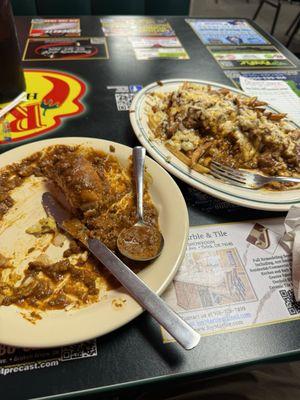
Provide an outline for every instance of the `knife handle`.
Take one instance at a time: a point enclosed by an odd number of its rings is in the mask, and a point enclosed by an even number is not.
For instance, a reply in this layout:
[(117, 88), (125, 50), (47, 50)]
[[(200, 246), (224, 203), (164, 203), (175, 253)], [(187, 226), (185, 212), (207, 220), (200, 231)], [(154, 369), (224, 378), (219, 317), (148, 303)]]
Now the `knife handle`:
[(102, 243), (96, 239), (88, 239), (88, 248), (101, 263), (108, 268), (108, 269), (128, 291), (136, 301), (154, 317), (158, 323), (162, 325), (177, 342), (181, 344), (187, 350), (194, 348), (199, 342), (200, 338), (200, 334), (193, 329), (177, 314), (157, 295), (127, 266), (111, 251)]
[(143, 202), (144, 180), (144, 172), (145, 156), (146, 152), (145, 148), (144, 148), (140, 146), (137, 146), (133, 148), (133, 162), (135, 182), (136, 187), (137, 205), (137, 221), (139, 222), (143, 222)]

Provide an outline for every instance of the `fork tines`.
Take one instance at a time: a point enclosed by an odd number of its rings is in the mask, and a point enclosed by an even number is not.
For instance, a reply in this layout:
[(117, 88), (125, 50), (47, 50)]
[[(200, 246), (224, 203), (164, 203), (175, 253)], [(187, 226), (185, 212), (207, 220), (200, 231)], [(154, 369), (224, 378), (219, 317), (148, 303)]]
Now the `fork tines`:
[(226, 180), (235, 185), (245, 187), (246, 183), (246, 177), (244, 173), (240, 170), (236, 170), (230, 167), (221, 164), (215, 161), (212, 161), (210, 165), (210, 173), (215, 177), (221, 179)]

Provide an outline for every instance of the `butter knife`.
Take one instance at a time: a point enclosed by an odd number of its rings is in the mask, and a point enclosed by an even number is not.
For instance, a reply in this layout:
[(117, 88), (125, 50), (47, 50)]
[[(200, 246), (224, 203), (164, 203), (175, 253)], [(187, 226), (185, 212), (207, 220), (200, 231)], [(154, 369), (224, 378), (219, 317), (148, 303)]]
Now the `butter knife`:
[[(101, 242), (97, 239), (78, 237), (75, 238), (80, 240), (95, 257), (110, 271), (127, 290), (137, 302), (153, 316), (159, 324), (163, 326), (168, 331), (171, 336), (187, 350), (194, 348), (199, 342), (200, 338), (200, 334), (193, 329), (177, 314), (157, 295), (128, 267), (121, 261), (117, 255), (110, 250)], [(45, 192), (42, 197), (42, 204), (48, 216), (52, 216), (55, 220), (58, 226), (74, 237), (74, 232), (68, 231), (68, 225), (66, 222), (74, 218), (70, 212), (61, 206), (49, 192)], [(83, 231), (87, 228), (82, 224)]]

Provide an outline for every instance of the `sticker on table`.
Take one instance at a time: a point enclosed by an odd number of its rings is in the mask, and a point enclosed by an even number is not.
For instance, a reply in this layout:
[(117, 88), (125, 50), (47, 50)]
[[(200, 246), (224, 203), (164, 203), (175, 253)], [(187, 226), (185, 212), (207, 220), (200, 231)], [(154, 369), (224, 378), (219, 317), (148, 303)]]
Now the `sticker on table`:
[[(25, 75), (27, 96), (27, 101), (21, 103), (4, 116), (0, 122), (0, 144), (6, 144), (38, 136), (57, 129), (62, 123), (64, 119), (81, 114), (85, 109), (81, 101), (86, 89), (85, 83), (75, 75), (59, 71), (39, 69), (28, 69), (24, 71)], [(7, 104), (1, 104), (0, 109), (4, 107)]]
[(270, 43), (250, 25), (247, 21), (234, 19), (233, 20), (213, 19), (186, 19), (186, 21), (191, 27), (205, 45), (262, 45)]
[(57, 367), (63, 362), (77, 360), (92, 357), (97, 357), (98, 352), (96, 339), (95, 339), (73, 345), (65, 346), (59, 348), (47, 349), (27, 349), (13, 347), (4, 345), (0, 345), (0, 375), (7, 376), (13, 373), (25, 372), (48, 368)]
[(52, 36), (56, 37), (61, 36), (69, 36), (73, 37), (76, 36), (80, 36), (81, 31), (80, 26), (80, 19), (76, 18), (70, 19), (33, 19), (31, 22), (31, 27), (30, 31), (29, 36), (34, 37), (47, 37)]
[(184, 48), (180, 47), (181, 48), (169, 47), (171, 48), (164, 47), (166, 48), (138, 48), (134, 49), (135, 54), (137, 59), (140, 60), (166, 59), (186, 60), (190, 58)]
[(219, 64), (224, 69), (229, 69), (270, 68), (276, 68), (280, 67), (289, 68), (293, 68), (295, 65), (273, 46), (249, 46), (245, 47), (241, 46), (209, 46), (208, 49)]
[(118, 111), (128, 111), (130, 108), (133, 99), (136, 93), (140, 91), (143, 87), (142, 85), (136, 84), (125, 86), (126, 85), (113, 86), (107, 86), (107, 89), (112, 91), (114, 94), (116, 105)]
[(141, 17), (138, 16), (134, 17), (117, 17), (106, 17), (100, 19), (102, 30), (105, 36), (126, 36), (124, 37), (133, 36), (175, 36), (175, 32), (165, 18)]
[(106, 39), (102, 37), (96, 37), (94, 38), (65, 38), (61, 39), (57, 38), (45, 39), (28, 39), (25, 48), (23, 56), (23, 60), (36, 61), (74, 60), (108, 59), (108, 53)]
[[(283, 217), (259, 221), (191, 227), (190, 231), (186, 256), (173, 282), (163, 295), (164, 300), (187, 322), (202, 335), (209, 335), (244, 329), (296, 319), (300, 319), (300, 307), (295, 301), (293, 293), (291, 275), (291, 256), (280, 246), (280, 239), (284, 232)], [(162, 328), (164, 342), (174, 341), (168, 333)]]
[(229, 71), (224, 71), (226, 75), (235, 85), (239, 89), (241, 89), (240, 82), (240, 77), (248, 78), (252, 80), (263, 81), (265, 80), (270, 81), (283, 81), (287, 83), (287, 84), (298, 97), (300, 97), (300, 71), (295, 70), (277, 71), (240, 71), (232, 70), (234, 71), (227, 70)]

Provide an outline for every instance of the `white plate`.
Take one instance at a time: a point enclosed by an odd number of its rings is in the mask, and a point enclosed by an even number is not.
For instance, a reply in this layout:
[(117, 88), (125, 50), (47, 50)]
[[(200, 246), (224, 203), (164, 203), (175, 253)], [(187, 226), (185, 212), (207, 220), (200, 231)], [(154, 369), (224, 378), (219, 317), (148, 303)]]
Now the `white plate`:
[[(16, 346), (29, 347), (50, 347), (70, 344), (86, 340), (103, 335), (116, 329), (132, 320), (142, 312), (141, 307), (122, 289), (108, 291), (108, 298), (85, 308), (67, 311), (49, 311), (43, 314), (43, 318), (35, 324), (26, 321), (20, 314), (23, 310), (14, 306), (0, 306), (0, 343)], [(160, 257), (138, 274), (156, 293), (161, 294), (171, 281), (185, 254), (189, 225), (187, 209), (184, 199), (178, 187), (168, 173), (155, 162), (147, 157), (146, 165), (153, 178), (153, 183), (150, 191), (154, 202), (159, 212), (159, 222), (165, 241), (164, 249)], [(133, 150), (126, 146), (105, 140), (88, 138), (61, 138), (41, 141), (18, 147), (5, 153), (0, 156), (0, 168), (8, 164), (19, 161), (27, 156), (48, 146), (56, 144), (62, 144), (71, 145), (80, 144), (89, 146), (109, 152), (109, 145), (115, 146), (115, 154), (122, 164), (126, 165), (128, 158)], [(30, 213), (33, 223), (45, 214), (39, 201), (44, 188), (40, 188), (37, 193), (26, 192), (22, 206)], [(17, 249), (22, 237), (22, 232), (18, 231), (18, 222), (11, 228), (15, 230), (15, 238), (13, 230), (10, 236), (15, 242), (15, 248)], [(115, 310), (112, 305), (112, 299), (121, 297), (126, 299), (125, 306), (119, 310)], [(11, 244), (0, 239), (0, 250)]]
[[(130, 120), (135, 133), (138, 139), (144, 147), (148, 150), (149, 154), (166, 169), (180, 179), (192, 186), (215, 197), (241, 206), (272, 211), (287, 211), (291, 206), (300, 202), (300, 189), (296, 189), (287, 191), (270, 191), (262, 189), (258, 190), (254, 190), (241, 188), (231, 185), (216, 179), (209, 175), (201, 174), (194, 170), (190, 170), (187, 166), (166, 149), (164, 145), (158, 140), (149, 140), (150, 132), (148, 125), (146, 113), (147, 105), (147, 95), (154, 91), (170, 91), (175, 90), (185, 81), (192, 82), (203, 85), (209, 85), (213, 88), (226, 88), (234, 92), (246, 96), (245, 93), (229, 86), (207, 81), (188, 79), (171, 79), (153, 83), (147, 86), (135, 96), (130, 109)], [(296, 124), (290, 121), (294, 128), (298, 127)], [(278, 111), (270, 107), (271, 111)]]

